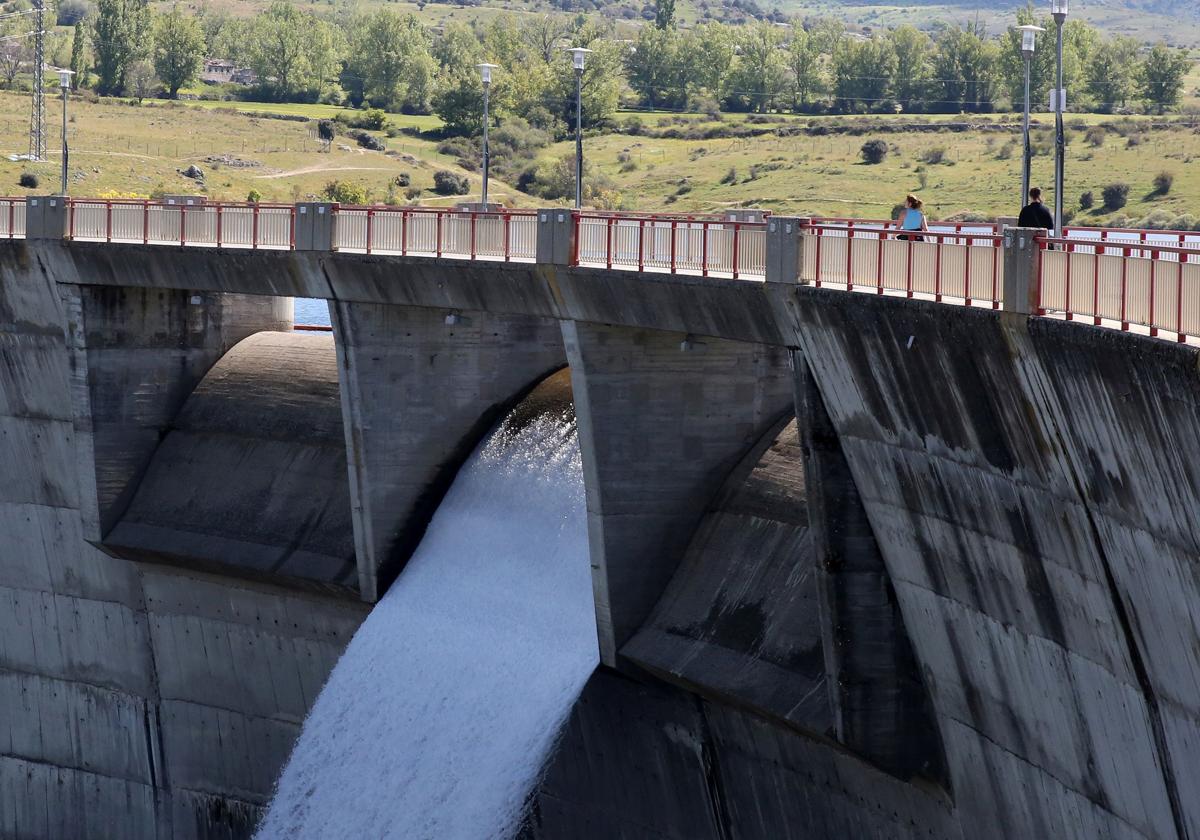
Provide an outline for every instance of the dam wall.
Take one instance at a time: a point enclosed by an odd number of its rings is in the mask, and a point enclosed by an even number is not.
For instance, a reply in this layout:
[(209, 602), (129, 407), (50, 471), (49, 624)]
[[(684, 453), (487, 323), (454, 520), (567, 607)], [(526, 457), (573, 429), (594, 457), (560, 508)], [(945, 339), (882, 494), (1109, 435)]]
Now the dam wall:
[[(461, 451), (544, 372), (570, 364), (581, 439), (602, 664), (578, 700), (523, 827), (525, 837), (749, 838), (812, 837), (1175, 838), (1200, 836), (1198, 562), (1200, 491), (1197, 348), (1046, 318), (802, 286), (539, 265), (489, 264), (341, 254), (239, 254), (163, 247), (0, 243), (0, 453), (13, 470), (0, 489), (0, 594), (11, 602), (1, 648), (0, 801), (0, 834), (42, 838), (85, 836), (88, 824), (119, 825), (127, 837), (248, 837), (314, 696), (371, 602), (398, 575)], [(102, 505), (92, 412), (134, 379), (95, 375), (122, 356), (116, 301), (185, 314), (195, 293), (221, 307), (251, 295), (244, 328), (280, 323), (273, 299), (303, 293), (332, 301), (334, 340), (229, 331), (210, 320), (201, 363), (172, 356), (187, 380), (145, 378), (177, 407), (129, 414), (140, 454), (120, 502)], [(217, 480), (187, 505), (170, 480), (211, 459), (245, 495), (213, 502)], [(171, 353), (187, 338), (183, 315), (168, 320)], [(261, 507), (278, 490), (295, 493), (285, 511)], [(256, 488), (243, 479), (266, 470), (280, 483)], [(116, 434), (125, 408), (101, 415)]]

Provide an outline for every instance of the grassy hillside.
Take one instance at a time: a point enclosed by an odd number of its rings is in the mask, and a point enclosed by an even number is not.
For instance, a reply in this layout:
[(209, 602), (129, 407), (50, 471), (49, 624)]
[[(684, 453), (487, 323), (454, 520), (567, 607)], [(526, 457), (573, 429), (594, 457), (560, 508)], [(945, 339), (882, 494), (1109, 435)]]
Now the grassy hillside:
[[(643, 210), (711, 211), (747, 205), (788, 213), (878, 218), (887, 215), (907, 191), (920, 192), (935, 216), (1014, 214), (1018, 201), (1020, 148), (1015, 118), (1001, 115), (974, 119), (969, 128), (956, 121), (964, 118), (879, 117), (870, 123), (846, 118), (728, 117), (722, 120), (666, 114), (620, 115), (625, 128), (640, 133), (596, 135), (586, 137), (587, 158), (622, 196), (624, 206)], [(445, 206), (461, 199), (438, 197), (431, 192), (433, 173), (440, 169), (463, 171), (452, 157), (438, 154), (436, 138), (403, 135), (389, 139), (387, 153), (360, 150), (340, 136), (329, 153), (319, 151), (312, 124), (213, 107), (213, 103), (130, 105), (118, 100), (73, 103), (71, 193), (82, 196), (181, 193), (202, 189), (180, 173), (194, 163), (205, 171), (203, 190), (216, 199), (239, 200), (255, 189), (266, 199), (283, 201), (317, 195), (329, 180), (347, 180), (368, 187), (374, 200), (385, 200), (390, 187), (401, 174), (409, 174), (418, 202)], [(1077, 207), (1082, 193), (1093, 191), (1097, 208), (1078, 212), (1076, 222), (1139, 221), (1155, 213), (1174, 222), (1175, 217), (1200, 211), (1200, 129), (1178, 124), (1156, 128), (1148, 118), (1116, 122), (1099, 116), (1071, 119), (1067, 205)], [(58, 189), (57, 101), (51, 105), (51, 162), (32, 165), (0, 158), (0, 194), (30, 193), (17, 187), (18, 176), (28, 168), (42, 176), (41, 193)], [(9, 154), (25, 151), (27, 134), (27, 99), (12, 94), (0, 94), (0, 148)], [(1049, 184), (1052, 179), (1052, 136), (1044, 114), (1036, 134), (1035, 182)], [(1128, 206), (1115, 212), (1100, 210), (1102, 188), (1115, 180), (1130, 184)], [(866, 139), (884, 138), (892, 148), (883, 164), (866, 165), (858, 152)], [(493, 196), (518, 206), (535, 206), (546, 202), (494, 181)], [(283, 109), (294, 115), (329, 117), (328, 106), (291, 106)], [(1175, 177), (1169, 194), (1153, 194), (1153, 178), (1167, 170)], [(544, 159), (571, 154), (570, 140), (551, 146), (542, 153)], [(392, 121), (425, 129), (433, 127), (428, 118), (392, 116)], [(241, 104), (240, 108), (280, 110), (279, 106)], [(392, 198), (405, 201), (402, 188), (391, 187)], [(758, 136), (716, 136), (747, 131)], [(472, 174), (471, 183), (476, 196), (479, 178)], [(1108, 122), (1108, 130), (1088, 129)]]

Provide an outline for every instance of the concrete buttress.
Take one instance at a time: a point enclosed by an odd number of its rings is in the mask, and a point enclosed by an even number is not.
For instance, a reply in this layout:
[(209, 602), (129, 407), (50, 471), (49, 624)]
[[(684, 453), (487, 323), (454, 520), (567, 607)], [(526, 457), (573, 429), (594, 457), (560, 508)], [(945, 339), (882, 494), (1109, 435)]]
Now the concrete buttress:
[(336, 301), (330, 307), (336, 337), (361, 596), (375, 602), (400, 572), (461, 465), (484, 434), (523, 393), (565, 363), (561, 335), (555, 320), (528, 316)]
[(792, 390), (788, 357), (784, 348), (564, 320), (563, 335), (572, 374), (587, 497), (589, 537), (601, 657), (606, 664), (614, 665), (620, 648), (648, 616), (675, 569), (704, 510), (731, 470), (769, 428), (792, 410)]

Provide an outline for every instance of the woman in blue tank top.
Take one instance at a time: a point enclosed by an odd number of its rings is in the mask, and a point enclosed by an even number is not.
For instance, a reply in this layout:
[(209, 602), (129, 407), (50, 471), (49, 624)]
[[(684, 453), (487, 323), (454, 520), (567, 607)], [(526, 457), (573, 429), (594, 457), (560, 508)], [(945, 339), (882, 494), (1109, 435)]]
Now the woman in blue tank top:
[(898, 220), (901, 230), (906, 232), (901, 234), (897, 237), (905, 240), (912, 239), (918, 241), (923, 241), (924, 237), (914, 234), (921, 231), (928, 231), (927, 219), (923, 211), (923, 202), (913, 194), (907, 194), (905, 201), (905, 207), (901, 212)]

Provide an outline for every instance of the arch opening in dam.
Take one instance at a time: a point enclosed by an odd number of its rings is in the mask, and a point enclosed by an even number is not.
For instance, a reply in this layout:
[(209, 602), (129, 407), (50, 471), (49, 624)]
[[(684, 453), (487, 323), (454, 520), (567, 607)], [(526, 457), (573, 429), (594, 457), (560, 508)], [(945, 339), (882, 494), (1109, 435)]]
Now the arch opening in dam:
[(457, 476), (411, 561), (356, 634), (314, 706), (279, 783), (275, 799), (257, 835), (261, 839), (386, 836), (454, 838), (510, 838), (518, 829), (528, 798), (562, 724), (598, 659), (587, 544), (583, 477), (567, 370), (542, 381), (482, 442)]

